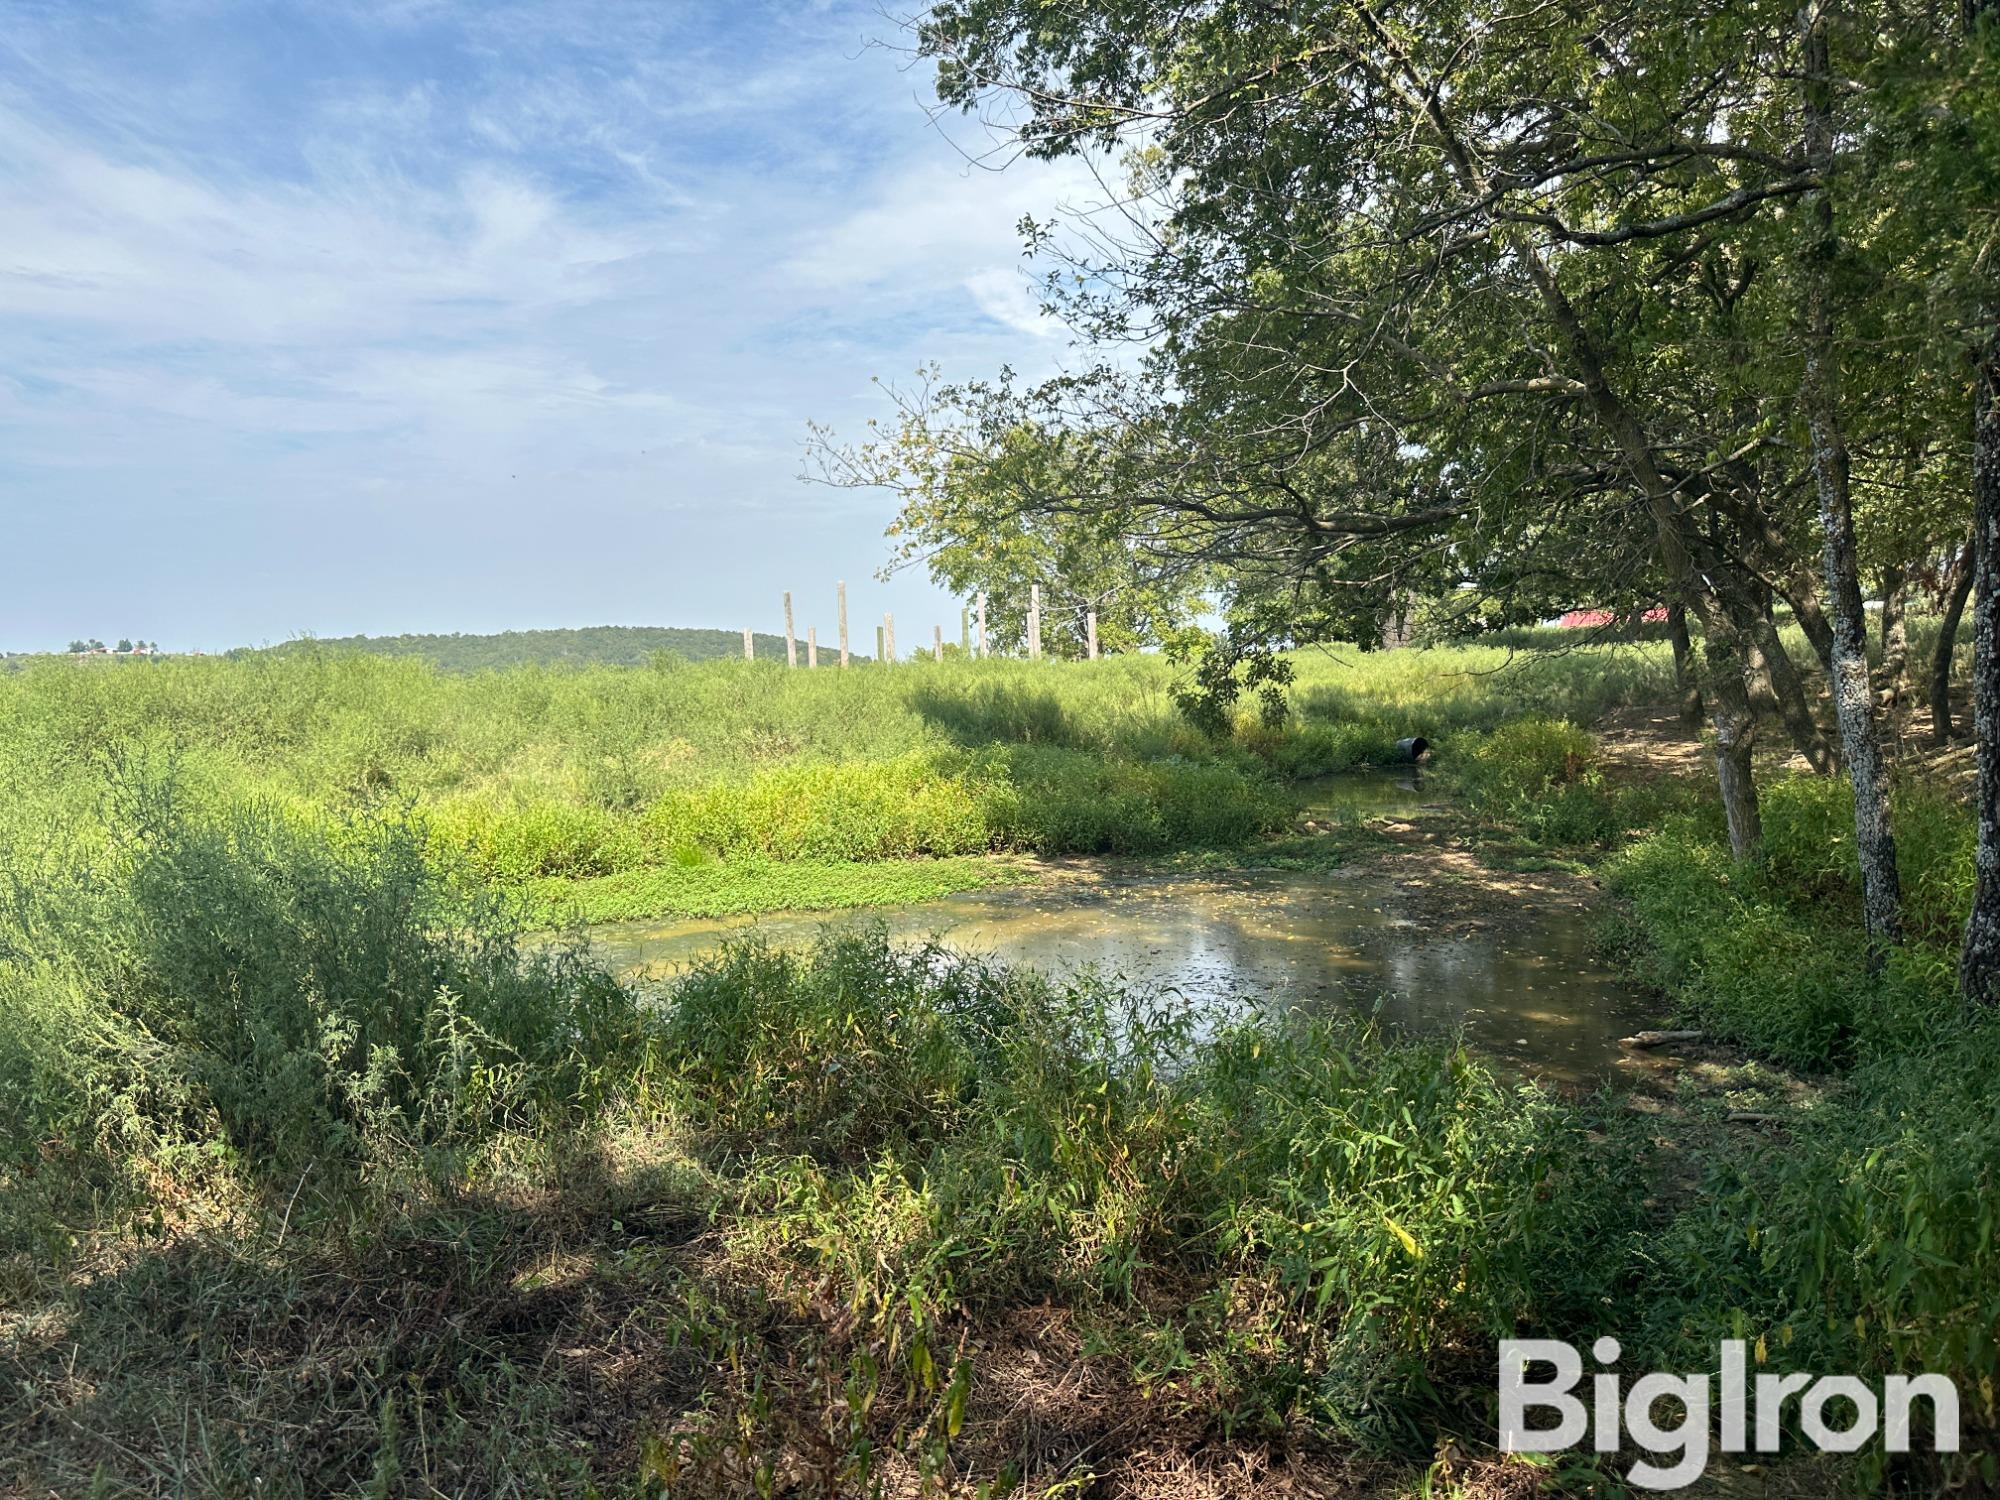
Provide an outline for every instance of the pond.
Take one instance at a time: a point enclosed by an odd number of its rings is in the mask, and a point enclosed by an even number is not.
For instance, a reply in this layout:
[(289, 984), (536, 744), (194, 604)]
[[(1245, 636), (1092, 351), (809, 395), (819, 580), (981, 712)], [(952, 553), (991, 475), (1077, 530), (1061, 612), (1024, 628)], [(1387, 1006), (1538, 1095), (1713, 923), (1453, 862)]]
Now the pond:
[[(822, 931), (884, 925), (895, 939), (937, 938), (956, 950), (1059, 973), (1091, 966), (1107, 978), (1171, 995), (1221, 1016), (1257, 1009), (1276, 1014), (1298, 1007), (1376, 1014), (1388, 1025), (1432, 1034), (1461, 1032), (1473, 1048), (1498, 1061), (1555, 1081), (1586, 1082), (1610, 1074), (1621, 1055), (1617, 1040), (1648, 1023), (1639, 1001), (1595, 958), (1586, 918), (1571, 910), (1526, 914), (1506, 932), (1437, 933), (1415, 918), (1395, 882), (1365, 870), (1253, 870), (1202, 876), (1107, 873), (1085, 869), (1034, 885), (973, 892), (919, 905), (833, 913), (782, 913), (732, 919), (609, 924), (592, 930), (598, 956), (629, 979), (656, 983), (730, 939), (755, 935), (779, 946), (804, 946)], [(1354, 777), (1350, 786), (1306, 798), (1310, 816), (1365, 816), (1414, 805), (1421, 792), (1407, 781)]]

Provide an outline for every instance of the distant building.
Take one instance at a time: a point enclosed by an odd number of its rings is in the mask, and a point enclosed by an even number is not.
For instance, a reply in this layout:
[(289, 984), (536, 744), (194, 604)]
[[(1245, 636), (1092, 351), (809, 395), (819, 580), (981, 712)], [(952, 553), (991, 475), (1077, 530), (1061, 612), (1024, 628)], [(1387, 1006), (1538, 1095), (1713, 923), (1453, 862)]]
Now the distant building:
[[(1615, 611), (1600, 609), (1570, 611), (1560, 616), (1556, 623), (1559, 629), (1591, 629), (1607, 627), (1617, 622), (1619, 617)], [(1639, 618), (1642, 623), (1662, 623), (1666, 621), (1668, 613), (1664, 607), (1654, 607), (1645, 611)]]

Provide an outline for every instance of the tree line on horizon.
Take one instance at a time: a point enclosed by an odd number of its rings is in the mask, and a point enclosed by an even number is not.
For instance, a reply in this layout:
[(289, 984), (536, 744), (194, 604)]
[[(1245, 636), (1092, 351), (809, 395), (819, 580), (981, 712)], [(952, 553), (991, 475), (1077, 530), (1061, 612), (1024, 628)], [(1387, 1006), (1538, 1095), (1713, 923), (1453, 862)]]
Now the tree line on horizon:
[[(742, 632), (719, 629), (641, 626), (600, 626), (481, 633), (410, 633), (388, 636), (304, 637), (267, 648), (244, 648), (235, 655), (265, 651), (287, 655), (308, 651), (360, 651), (392, 657), (419, 657), (450, 673), (494, 670), (523, 665), (583, 666), (648, 664), (662, 651), (692, 662), (742, 658)], [(754, 632), (757, 660), (785, 661), (785, 643), (783, 635)], [(821, 642), (822, 666), (827, 654), (826, 642)], [(850, 652), (857, 659), (870, 659), (862, 653)]]

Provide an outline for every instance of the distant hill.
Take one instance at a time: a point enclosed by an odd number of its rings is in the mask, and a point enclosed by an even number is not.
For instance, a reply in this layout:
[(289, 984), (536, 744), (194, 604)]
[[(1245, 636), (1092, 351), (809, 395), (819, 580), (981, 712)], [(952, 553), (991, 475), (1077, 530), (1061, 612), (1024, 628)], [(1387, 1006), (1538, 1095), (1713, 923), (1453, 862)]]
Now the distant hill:
[[(416, 634), (302, 639), (266, 649), (283, 654), (307, 650), (351, 650), (386, 656), (418, 656), (450, 672), (471, 672), (526, 664), (572, 666), (645, 665), (657, 652), (670, 652), (691, 661), (741, 658), (741, 631), (637, 626), (601, 626), (569, 629), (511, 631), (495, 634)], [(783, 636), (759, 633), (754, 638), (759, 661), (785, 661)], [(821, 664), (837, 660), (837, 647), (821, 642)], [(801, 637), (798, 648), (803, 665), (806, 645)]]

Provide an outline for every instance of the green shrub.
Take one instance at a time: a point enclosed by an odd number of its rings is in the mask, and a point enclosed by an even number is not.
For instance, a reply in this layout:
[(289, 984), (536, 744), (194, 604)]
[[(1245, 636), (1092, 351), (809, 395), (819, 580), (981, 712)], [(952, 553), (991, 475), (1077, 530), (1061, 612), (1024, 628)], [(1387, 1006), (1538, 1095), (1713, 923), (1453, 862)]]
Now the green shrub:
[(1143, 852), (1172, 846), (1234, 843), (1283, 825), (1289, 808), (1277, 784), (1224, 762), (1175, 759), (1139, 764), (1102, 759), (1084, 752), (1024, 747), (986, 761), (994, 769), (986, 809), (996, 846), (1059, 854)]
[(1744, 1190), (1754, 1218), (1758, 1267), (1782, 1301), (1788, 1325), (1803, 1330), (1827, 1353), (1830, 1369), (1944, 1372), (1959, 1386), (1969, 1425), (1994, 1422), (1993, 1375), (2000, 1366), (2000, 1112), (1994, 1106), (1994, 1079), (2000, 1075), (2000, 1025), (1989, 1022), (1921, 1049), (1859, 1068), (1830, 1104), (1803, 1122), (1796, 1145)]
[(1505, 724), (1482, 736), (1459, 736), (1447, 743), (1440, 755), (1442, 773), (1472, 811), (1485, 818), (1507, 824), (1533, 840), (1555, 846), (1606, 845), (1617, 839), (1640, 808), (1626, 805), (1626, 792), (1608, 784), (1595, 763), (1595, 744), (1589, 733), (1566, 721), (1529, 717)]
[(1702, 1188), (1664, 1228), (1631, 1303), (1651, 1325), (1626, 1350), (1656, 1368), (1712, 1357), (1718, 1338), (1746, 1339), (1769, 1370), (1850, 1371), (1872, 1382), (1889, 1373), (1942, 1372), (1959, 1390), (1967, 1456), (1932, 1471), (1891, 1477), (1879, 1447), (1862, 1453), (1847, 1476), (1855, 1490), (1947, 1493), (1955, 1465), (1980, 1463), (1981, 1432), (1995, 1430), (1996, 1329), (2000, 1329), (2000, 1114), (1993, 1109), (1992, 1079), (2000, 1061), (2000, 1030), (1990, 1020), (1979, 1026), (1943, 1022), (1901, 1054), (1866, 1063), (1832, 1088), (1815, 1107), (1792, 1118), (1779, 1144), (1715, 1154)]
[(610, 873), (621, 865), (618, 830), (610, 814), (588, 805), (543, 799), (503, 808), (485, 800), (455, 799), (432, 810), (426, 818), (432, 848), (448, 861), (462, 856), (481, 877), (512, 883), (547, 877), (582, 878)]
[(588, 1116), (627, 1077), (645, 1016), (621, 987), (562, 952), (523, 954), (494, 914), (463, 906), (432, 874), (420, 832), (401, 818), (360, 819), (326, 829), (253, 807), (219, 820), (191, 816), (176, 806), (172, 782), (138, 781), (123, 786), (119, 840), (98, 865), (72, 867), (65, 880), (13, 885), (0, 908), (0, 975), (11, 1001), (0, 1013), (0, 1085), (9, 1141), (19, 1146), (55, 1136), (87, 1151), (150, 1152), (215, 1137), (256, 1167), (295, 1177), (310, 1162), (335, 1170), (378, 1153), (462, 1147), (496, 1131)]
[(659, 863), (688, 848), (723, 857), (753, 855), (776, 859), (859, 860), (964, 854), (984, 849), (992, 842), (980, 807), (989, 789), (953, 758), (920, 753), (876, 763), (788, 765), (763, 771), (746, 783), (713, 785), (668, 793), (639, 817), (636, 832), (643, 863)]
[[(805, 956), (744, 946), (699, 966), (670, 997), (666, 1057), (696, 1121), (763, 1166), (739, 1240), (792, 1262), (842, 1304), (886, 1321), (1052, 1296), (1125, 1306), (1208, 1287), (1168, 1316), (1181, 1375), (1222, 1384), (1243, 1423), (1325, 1419), (1372, 1443), (1406, 1448), (1491, 1373), (1477, 1341), (1520, 1326), (1574, 1327), (1594, 1318), (1623, 1264), (1616, 1176), (1590, 1160), (1574, 1114), (1550, 1095), (1506, 1087), (1461, 1051), (1385, 1040), (1356, 1026), (1248, 1027), (1201, 1041), (1185, 1009), (1083, 982), (1059, 985), (928, 950), (895, 951), (878, 935), (833, 937)], [(1237, 1288), (1260, 1300), (1259, 1327), (1239, 1344)]]
[(1742, 865), (1731, 859), (1713, 818), (1673, 817), (1612, 859), (1608, 872), (1638, 931), (1633, 956), (1643, 975), (1714, 1031), (1794, 1066), (1826, 1067), (1919, 1044), (1955, 1011), (1951, 957), (1969, 901), (1970, 819), (1966, 811), (1927, 786), (1898, 789), (1893, 805), (1906, 907), (1906, 942), (1872, 975), (1860, 926), (1851, 793), (1844, 781), (1800, 775), (1773, 779), (1761, 790), (1766, 842), (1758, 858)]
[(1378, 723), (1335, 724), (1306, 722), (1271, 728), (1258, 723), (1245, 724), (1238, 731), (1238, 740), (1266, 761), (1274, 773), (1289, 781), (1396, 763), (1399, 759), (1395, 744), (1399, 737)]

